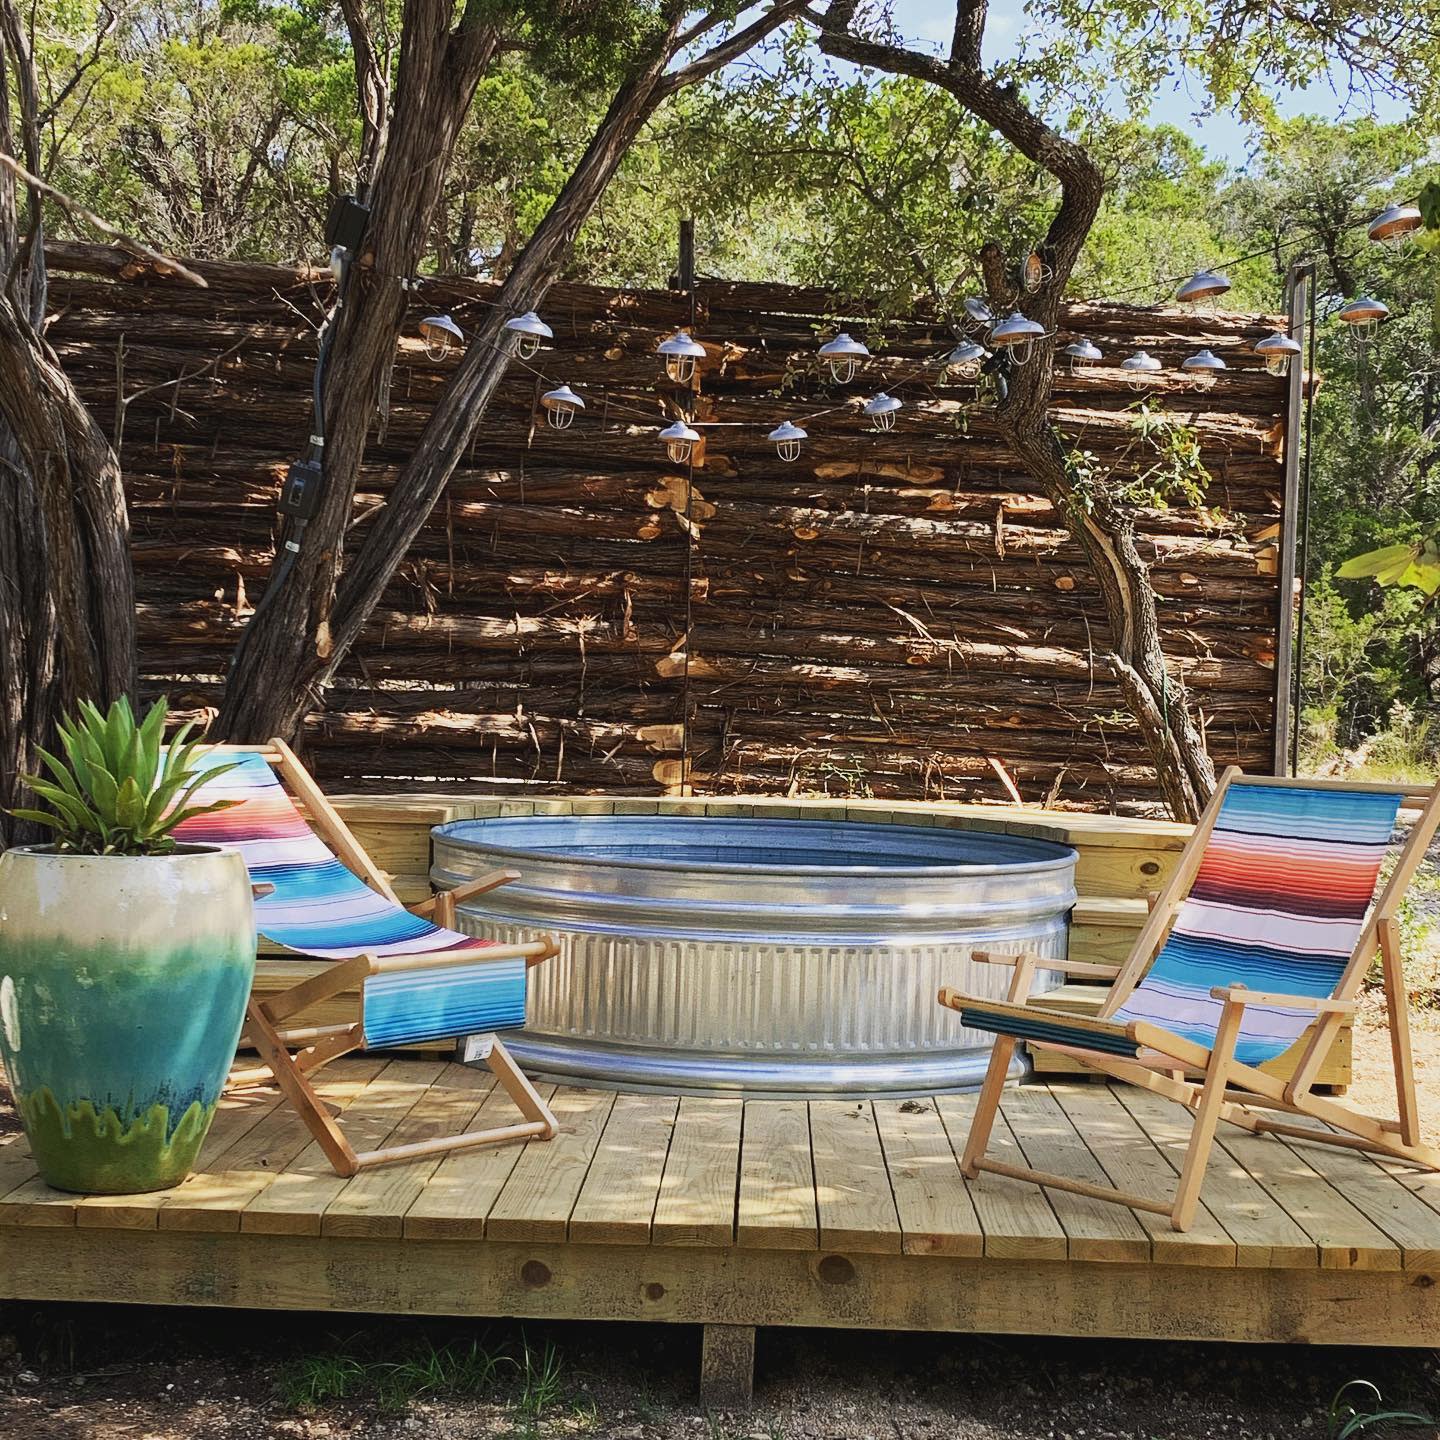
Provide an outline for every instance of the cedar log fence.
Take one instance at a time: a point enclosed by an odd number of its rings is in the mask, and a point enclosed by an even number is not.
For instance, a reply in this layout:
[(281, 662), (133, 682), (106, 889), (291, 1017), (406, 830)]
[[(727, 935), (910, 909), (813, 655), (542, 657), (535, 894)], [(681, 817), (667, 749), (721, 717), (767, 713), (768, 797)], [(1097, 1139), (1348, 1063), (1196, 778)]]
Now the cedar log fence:
[[(1012, 783), (1027, 802), (1126, 810), (1157, 802), (1153, 770), (1119, 692), (1093, 658), (1108, 642), (1100, 595), (1058, 514), (1010, 456), (974, 386), (927, 371), (890, 434), (870, 433), (857, 404), (954, 342), (951, 330), (922, 316), (882, 322), (818, 288), (701, 281), (695, 295), (697, 337), (707, 346), (693, 403), (701, 420), (760, 422), (764, 429), (712, 428), (692, 473), (671, 463), (637, 411), (664, 425), (681, 411), (653, 351), (658, 340), (690, 319), (688, 295), (560, 284), (543, 307), (556, 339), (536, 363), (556, 379), (587, 386), (587, 412), (563, 433), (545, 428), (536, 375), (517, 365), (306, 738), (324, 780), (354, 788), (432, 783), (523, 791), (766, 793), (1006, 800)], [(215, 704), (236, 634), (264, 585), (275, 545), (277, 483), (307, 436), (316, 324), (331, 290), (329, 269), (199, 262), (209, 289), (186, 287), (117, 248), (53, 244), (50, 341), (119, 447), (132, 511), (144, 689), (191, 710)], [(1057, 376), (1055, 423), (1104, 466), (1135, 452), (1134, 403), (1117, 361), (1142, 345), (1166, 363), (1152, 396), (1195, 430), (1212, 479), (1205, 507), (1140, 513), (1176, 686), (1198, 708), (1215, 761), (1268, 771), (1273, 755), (1286, 381), (1267, 375), (1250, 348), (1276, 317), (1074, 303), (1060, 339), (1088, 333), (1107, 354), (1094, 372)], [(427, 359), (414, 322), (447, 309), (469, 333), (494, 291), (487, 283), (429, 279), (419, 287), (356, 498), (352, 544), (359, 542), (455, 363)], [(832, 387), (819, 372), (814, 349), (839, 320), (881, 357), (853, 385)], [(849, 398), (856, 405), (815, 421), (800, 460), (782, 463), (764, 430)], [(1175, 367), (1203, 344), (1231, 366), (1212, 391), (1198, 392)]]

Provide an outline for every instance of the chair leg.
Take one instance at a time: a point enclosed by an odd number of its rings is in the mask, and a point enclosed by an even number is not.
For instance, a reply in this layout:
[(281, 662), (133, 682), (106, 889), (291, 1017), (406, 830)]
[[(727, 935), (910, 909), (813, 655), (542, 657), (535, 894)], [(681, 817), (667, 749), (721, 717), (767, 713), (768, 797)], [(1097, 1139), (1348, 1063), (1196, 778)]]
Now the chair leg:
[(1408, 1010), (1408, 996), (1403, 973), (1399, 924), (1388, 915), (1378, 921), (1378, 933), (1396, 1088), (1400, 1138), (1408, 1145), (1421, 1145), (1421, 1131), (1415, 1083)]
[(487, 1064), (499, 1083), (528, 1121), (543, 1123), (546, 1127), (543, 1138), (550, 1139), (559, 1133), (559, 1127), (556, 1118), (543, 1098), (497, 1038), (492, 1044)]
[(1242, 1005), (1227, 1002), (1222, 1012), (1204, 1084), (1197, 1102), (1191, 1138), (1183, 1164), (1171, 1211), (1171, 1226), (1178, 1231), (1186, 1231), (1193, 1221), (1219, 1121), (1227, 1107), (1227, 1077), (1239, 1032), (1243, 1011)]
[(354, 1176), (359, 1168), (355, 1152), (281, 1039), (275, 1027), (258, 1002), (249, 1003), (247, 1031), (276, 1082), (338, 1174), (345, 1177)]
[(1015, 1037), (1000, 1035), (995, 1042), (961, 1161), (961, 1171), (968, 1179), (976, 1179), (980, 1172), (980, 1162), (984, 1157), (998, 1112), (1009, 1067), (1016, 1043)]

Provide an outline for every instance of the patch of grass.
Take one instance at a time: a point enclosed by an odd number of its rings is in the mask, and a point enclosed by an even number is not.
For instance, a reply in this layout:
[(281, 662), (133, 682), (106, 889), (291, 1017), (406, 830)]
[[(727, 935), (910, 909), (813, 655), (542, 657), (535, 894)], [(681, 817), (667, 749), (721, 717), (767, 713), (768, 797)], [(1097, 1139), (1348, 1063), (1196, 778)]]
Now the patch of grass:
[(527, 1338), (522, 1340), (522, 1352), (517, 1363), (520, 1371), (521, 1389), (515, 1405), (524, 1414), (537, 1418), (554, 1406), (561, 1397), (563, 1368), (558, 1349), (548, 1340), (538, 1351)]
[[(1385, 1409), (1380, 1390), (1369, 1380), (1353, 1379), (1342, 1386), (1332, 1399), (1327, 1418), (1327, 1435), (1330, 1440), (1350, 1440), (1372, 1426), (1381, 1425), (1397, 1428), (1432, 1428), (1437, 1423), (1430, 1415), (1414, 1411)], [(1355, 1400), (1371, 1408), (1357, 1409)]]
[[(316, 1409), (339, 1401), (371, 1401), (383, 1410), (398, 1412), (417, 1400), (445, 1397), (483, 1397), (499, 1390), (507, 1373), (522, 1368), (513, 1357), (486, 1348), (481, 1342), (435, 1344), (428, 1339), (413, 1343), (397, 1356), (367, 1356), (355, 1353), (343, 1342), (334, 1350), (302, 1356), (283, 1367), (276, 1383), (280, 1400), (292, 1409)], [(552, 1364), (558, 1376), (558, 1357)]]

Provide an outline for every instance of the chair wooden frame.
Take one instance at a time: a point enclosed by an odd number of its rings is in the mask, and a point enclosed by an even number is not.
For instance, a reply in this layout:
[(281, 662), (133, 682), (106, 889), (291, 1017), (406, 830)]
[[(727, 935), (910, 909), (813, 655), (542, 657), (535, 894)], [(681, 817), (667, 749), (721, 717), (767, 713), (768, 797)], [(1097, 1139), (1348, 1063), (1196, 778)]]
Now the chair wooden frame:
[[(554, 1114), (498, 1038), (491, 1038), (485, 1062), (524, 1117), (522, 1122), (371, 1151), (356, 1152), (310, 1079), (325, 1064), (365, 1046), (363, 1020), (329, 1026), (285, 1028), (283, 1022), (310, 1006), (362, 985), (369, 976), (474, 963), (476, 959), (523, 959), (532, 967), (559, 952), (554, 938), (546, 936), (531, 942), (488, 946), (482, 951), (447, 951), (384, 956), (364, 954), (331, 963), (326, 969), (263, 1001), (251, 996), (240, 1044), (257, 1050), (261, 1066), (232, 1072), (227, 1083), (236, 1088), (274, 1083), (293, 1106), (337, 1173), (348, 1178), (366, 1168), (444, 1154), (457, 1150), (527, 1138), (554, 1138), (559, 1128)], [(312, 828), (346, 867), (377, 892), (401, 906), (386, 874), (377, 867), (287, 743), (274, 738), (262, 745), (216, 745), (208, 748), (218, 753), (257, 754), (267, 761), (303, 807)], [(406, 909), (453, 929), (457, 903), (518, 878), (518, 871), (504, 869), (490, 872)]]
[[(1071, 1030), (1127, 1039), (1139, 1048), (1134, 1060), (1054, 1041), (1029, 1040), (1025, 1043), (1071, 1056), (1095, 1071), (1143, 1087), (1186, 1105), (1194, 1112), (1193, 1130), (1173, 1197), (1166, 1201), (985, 1158), (1017, 1036), (997, 1035), (960, 1167), (971, 1180), (985, 1171), (1169, 1216), (1176, 1231), (1190, 1228), (1219, 1122), (1223, 1120), (1251, 1131), (1297, 1137), (1397, 1158), (1440, 1171), (1440, 1149), (1423, 1141), (1420, 1128), (1397, 915), (1401, 901), (1440, 824), (1440, 788), (1249, 776), (1232, 767), (1224, 772), (1166, 888), (1158, 896), (1126, 962), (1118, 967), (976, 952), (972, 959), (1015, 967), (1005, 1002), (940, 990), (941, 1005), (1053, 1020)], [(1211, 990), (1222, 1006), (1213, 1045), (1206, 1047), (1144, 1020), (1119, 1025), (1112, 1018), (1140, 983), (1160, 949), (1197, 874), (1226, 792), (1237, 779), (1247, 784), (1397, 793), (1420, 809), (1392, 873), (1377, 898), (1332, 995), (1324, 999), (1255, 993), (1238, 984)], [(1346, 1016), (1352, 1014), (1367, 970), (1378, 951), (1381, 962), (1395, 1076), (1398, 1119), (1377, 1119), (1313, 1091), (1318, 1071)], [(1279, 1003), (1314, 1010), (1317, 1017), (1291, 1078), (1285, 1082), (1234, 1057), (1245, 1005)], [(1048, 1011), (1029, 994), (1037, 967), (1093, 977), (1113, 976), (1112, 989), (1094, 1019)]]

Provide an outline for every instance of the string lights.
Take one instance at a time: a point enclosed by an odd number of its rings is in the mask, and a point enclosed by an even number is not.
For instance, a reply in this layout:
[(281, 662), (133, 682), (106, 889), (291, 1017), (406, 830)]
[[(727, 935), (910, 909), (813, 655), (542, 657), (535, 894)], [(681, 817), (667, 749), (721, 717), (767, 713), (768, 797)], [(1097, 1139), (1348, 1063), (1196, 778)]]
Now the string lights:
[(854, 379), (863, 360), (870, 358), (870, 351), (863, 343), (852, 339), (848, 334), (843, 332), (819, 347), (819, 354), (827, 363), (832, 379), (837, 383), (848, 383)]
[(419, 331), (426, 344), (426, 353), (429, 358), (437, 362), (445, 359), (453, 349), (463, 344), (463, 333), (458, 325), (449, 314), (438, 314), (425, 317), (419, 324)]
[[(1006, 372), (1032, 360), (1037, 343), (1054, 335), (1017, 309), (999, 320), (986, 299), (972, 295), (961, 302), (965, 323), (980, 330), (984, 340), (962, 337), (952, 349), (923, 361), (890, 385), (907, 383), (938, 364), (940, 377), (977, 382), (1003, 404), (1007, 391)], [(818, 347), (818, 355), (833, 382), (848, 385), (874, 356), (864, 342), (842, 331)], [(707, 351), (685, 328), (656, 344), (669, 380), (688, 386)], [(503, 322), (507, 346), (494, 346), (527, 363), (555, 333), (533, 309)], [(1369, 239), (1398, 249), (1425, 223), (1416, 205), (1392, 203), (1368, 224)], [(841, 411), (858, 411), (879, 434), (893, 429), (905, 402), (883, 390), (861, 404), (851, 400), (799, 418), (805, 423)], [(750, 422), (689, 421), (681, 418), (657, 430), (669, 458), (678, 465), (691, 461), (701, 440), (700, 428), (724, 425), (754, 429)], [(425, 316), (418, 325), (427, 356), (439, 363), (466, 343), (466, 337), (450, 313)], [(582, 395), (535, 370), (536, 377), (553, 385), (539, 397), (548, 427), (567, 430), (587, 405)], [(1335, 312), (1363, 347), (1389, 316), (1389, 308), (1374, 296), (1363, 295)], [(1251, 348), (1271, 376), (1284, 377), (1302, 351), (1301, 343), (1280, 330), (1257, 340)], [(1227, 275), (1218, 267), (1199, 270), (1180, 283), (1175, 298), (1186, 305), (1212, 301), (1232, 288)], [(1180, 370), (1195, 389), (1210, 390), (1231, 366), (1211, 349), (1203, 348), (1181, 361)], [(1119, 362), (1126, 383), (1137, 392), (1152, 387), (1165, 365), (1142, 348)], [(787, 419), (765, 433), (781, 461), (797, 461), (809, 436), (802, 423)], [(1099, 366), (1105, 355), (1087, 336), (1077, 336), (1062, 348), (1071, 375)], [(1022, 260), (1017, 277), (1021, 291), (1036, 290), (1053, 277), (1040, 250)], [(606, 398), (606, 409), (654, 417)], [(1233, 265), (1258, 257), (1242, 256), (1228, 262)]]
[(688, 384), (695, 375), (697, 361), (705, 357), (704, 347), (697, 342), (684, 330), (679, 330), (657, 346), (657, 353), (664, 358), (666, 376), (676, 384)]
[(513, 338), (514, 353), (523, 360), (531, 359), (537, 354), (543, 342), (553, 338), (553, 331), (533, 310), (507, 320), (503, 327)]

